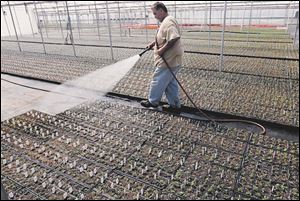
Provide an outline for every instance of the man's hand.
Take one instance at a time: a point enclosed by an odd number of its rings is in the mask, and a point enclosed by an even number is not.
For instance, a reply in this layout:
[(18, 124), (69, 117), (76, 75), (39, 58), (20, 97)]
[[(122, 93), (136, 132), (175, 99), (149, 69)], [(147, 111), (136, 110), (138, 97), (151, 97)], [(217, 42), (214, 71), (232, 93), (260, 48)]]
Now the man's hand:
[(148, 49), (152, 49), (154, 47), (155, 43), (155, 41), (153, 41), (153, 42), (147, 45), (146, 48)]

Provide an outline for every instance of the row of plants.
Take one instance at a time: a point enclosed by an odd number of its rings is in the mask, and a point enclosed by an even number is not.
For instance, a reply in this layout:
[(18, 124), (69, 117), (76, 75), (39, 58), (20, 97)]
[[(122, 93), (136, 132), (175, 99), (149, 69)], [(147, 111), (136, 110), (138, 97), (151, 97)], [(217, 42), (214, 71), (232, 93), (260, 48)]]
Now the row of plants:
[[(84, 199), (84, 194), (88, 192), (88, 187), (80, 184), (72, 179), (63, 175), (58, 171), (42, 165), (38, 162), (30, 160), (27, 156), (23, 155), (17, 155), (18, 151), (11, 147), (6, 147), (2, 143), (1, 150), (1, 177), (9, 180), (9, 182), (3, 182), (5, 188), (7, 192), (10, 199), (32, 198), (39, 199)], [(14, 188), (18, 185), (19, 189)], [(6, 161), (5, 159), (10, 159)]]
[(288, 166), (282, 165), (276, 165), (263, 161), (257, 160), (257, 158), (248, 157), (245, 161), (242, 169), (240, 178), (238, 183), (237, 192), (244, 197), (253, 199), (257, 199), (278, 200), (276, 199), (285, 200), (292, 200), (299, 199), (299, 188), (298, 190), (299, 182), (299, 174), (298, 170), (291, 170)]
[(70, 56), (63, 56), (46, 54), (39, 54), (27, 52), (19, 52), (6, 50), (1, 52), (1, 72), (12, 73), (18, 75), (26, 76), (31, 77), (38, 78), (46, 80), (59, 82), (63, 82), (74, 79), (90, 72), (98, 69), (108, 64), (108, 61), (81, 57), (82, 58), (78, 58)]
[(299, 156), (299, 143), (282, 139), (278, 138), (274, 138), (266, 135), (259, 135), (254, 133), (251, 138), (251, 139), (250, 143), (254, 145), (270, 149), (275, 150), (282, 151), (280, 152), (285, 152)]
[[(210, 122), (193, 120), (151, 110), (142, 109), (116, 103), (110, 103), (103, 101), (85, 103), (57, 115), (53, 116), (36, 111), (31, 111), (19, 116), (1, 123), (1, 176), (12, 179), (18, 183), (24, 191), (29, 190), (36, 196), (49, 199), (177, 199), (277, 199), (281, 198), (290, 199), (297, 198), (297, 188), (299, 184), (299, 156), (294, 150), (299, 144), (276, 139), (269, 137), (258, 137), (256, 133), (251, 133), (241, 129), (227, 127)], [(12, 198), (19, 198), (12, 187), (8, 186)], [(28, 128), (30, 123), (33, 129), (31, 134)], [(41, 137), (45, 130), (45, 138)]]

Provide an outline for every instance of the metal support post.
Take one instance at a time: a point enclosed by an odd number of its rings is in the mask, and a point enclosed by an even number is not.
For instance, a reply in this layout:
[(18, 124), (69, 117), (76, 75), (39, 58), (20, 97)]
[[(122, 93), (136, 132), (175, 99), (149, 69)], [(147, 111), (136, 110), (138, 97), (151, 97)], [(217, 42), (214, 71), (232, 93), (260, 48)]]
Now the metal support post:
[(259, 21), (258, 23), (260, 26), (261, 22), (262, 12), (262, 8), (259, 8), (260, 12), (259, 10)]
[(148, 36), (148, 21), (147, 23), (148, 16), (146, 6), (146, 1), (144, 1), (144, 5), (145, 15), (145, 22), (146, 36), (146, 43), (150, 42), (149, 41)]
[(41, 37), (44, 51), (45, 55), (46, 53), (45, 45), (43, 35), (41, 28), (39, 17), (39, 16), (36, 5), (36, 1), (34, 1), (34, 5), (36, 13), (38, 27)]
[(73, 49), (74, 55), (76, 58), (76, 52), (74, 42), (74, 38), (72, 30), (72, 25), (70, 16), (69, 11), (68, 5), (68, 1), (65, 1), (66, 5), (68, 18), (68, 22), (70, 23), (70, 27), (71, 41)]
[(111, 58), (114, 62), (114, 58), (112, 44), (112, 38), (111, 29), (110, 18), (108, 6), (108, 2), (106, 0), (106, 6), (107, 16), (108, 28), (109, 34), (109, 38), (111, 53)]
[(47, 38), (49, 38), (48, 33), (48, 31), (45, 18), (45, 14), (46, 14), (44, 10), (43, 9), (41, 2), (40, 4), (41, 12), (43, 13), (42, 18), (43, 16), (43, 22), (45, 29)]
[(289, 25), (290, 17), (289, 19), (289, 14), (291, 3), (289, 3), (288, 7), (287, 5), (286, 19), (286, 33), (288, 33)]
[(16, 36), (17, 41), (19, 49), (19, 51), (22, 51), (21, 48), (18, 36), (17, 31), (15, 25), (14, 19), (12, 13), (9, 1), (7, 1), (9, 8), (11, 16), (11, 17), (13, 24), (14, 29)]
[(207, 24), (208, 12), (207, 5), (207, 1), (205, 1), (205, 7), (204, 20), (204, 25), (205, 23), (204, 27), (205, 29), (203, 30), (207, 30)]
[(18, 26), (18, 31), (19, 29), (20, 36), (22, 36), (22, 34), (19, 22), (18, 18), (16, 13), (15, 6), (13, 6), (14, 13), (16, 21)]
[(240, 30), (241, 32), (243, 30), (244, 22), (245, 15), (246, 11), (246, 6), (244, 6), (244, 10), (243, 14), (242, 19)]
[(253, 1), (251, 1), (250, 13), (250, 17), (249, 22), (247, 36), (247, 45), (249, 45), (249, 34), (251, 26), (252, 16)]
[(99, 15), (96, 4), (96, 1), (94, 1), (95, 8), (96, 14), (96, 20), (98, 33), (99, 41), (100, 39), (100, 35), (99, 22)]
[(33, 37), (35, 37), (34, 33), (31, 19), (30, 14), (28, 11), (28, 8), (26, 3), (24, 3), (26, 13), (27, 13), (29, 20), (32, 33)]
[(210, 49), (211, 46), (211, 23), (212, 9), (212, 5), (210, 0), (210, 4), (209, 17), (209, 40), (208, 43)]
[(230, 7), (230, 14), (229, 27), (231, 31), (232, 29), (232, 17), (233, 7), (232, 2), (231, 0)]
[(64, 37), (62, 25), (61, 21), (60, 12), (58, 7), (58, 3), (56, 0), (56, 7), (59, 20), (60, 27), (61, 31), (62, 38), (64, 39)]
[(224, 14), (222, 33), (221, 47), (221, 51), (219, 65), (219, 71), (221, 72), (223, 70), (224, 64), (224, 55), (223, 57), (224, 51), (224, 36), (226, 24), (226, 17), (227, 5), (227, 1), (225, 1), (224, 4)]
[(121, 18), (120, 9), (119, 0), (118, 3), (118, 10), (119, 24), (119, 28), (120, 32), (119, 30), (120, 34), (121, 40), (122, 38), (122, 31), (121, 27), (122, 29), (121, 24)]
[[(296, 28), (295, 26), (294, 40), (293, 44), (295, 45), (299, 45), (299, 13), (298, 11), (297, 21)], [(298, 43), (297, 41), (298, 39)], [(299, 47), (298, 48), (299, 50)]]
[(76, 1), (74, 1), (74, 6), (75, 12), (77, 23), (78, 32), (79, 40), (81, 38), (80, 31), (80, 16), (78, 16), (77, 10), (76, 6), (77, 8), (76, 3)]

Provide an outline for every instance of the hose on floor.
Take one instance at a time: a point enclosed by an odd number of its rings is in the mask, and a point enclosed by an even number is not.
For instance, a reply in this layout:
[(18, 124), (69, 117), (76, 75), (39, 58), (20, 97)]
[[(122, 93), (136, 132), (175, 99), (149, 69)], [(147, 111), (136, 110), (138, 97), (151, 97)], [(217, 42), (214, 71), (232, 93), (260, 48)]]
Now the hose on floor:
[(262, 130), (259, 134), (264, 135), (266, 134), (266, 129), (260, 124), (256, 122), (252, 121), (245, 120), (233, 119), (216, 119), (211, 117), (207, 114), (204, 112), (198, 107), (197, 106), (189, 95), (184, 88), (173, 72), (171, 68), (168, 63), (162, 55), (161, 57), (165, 63), (167, 67), (176, 81), (187, 97), (194, 107), (195, 108), (204, 116), (210, 121), (214, 122), (212, 123), (221, 122), (237, 122), (250, 124), (254, 125), (258, 127)]

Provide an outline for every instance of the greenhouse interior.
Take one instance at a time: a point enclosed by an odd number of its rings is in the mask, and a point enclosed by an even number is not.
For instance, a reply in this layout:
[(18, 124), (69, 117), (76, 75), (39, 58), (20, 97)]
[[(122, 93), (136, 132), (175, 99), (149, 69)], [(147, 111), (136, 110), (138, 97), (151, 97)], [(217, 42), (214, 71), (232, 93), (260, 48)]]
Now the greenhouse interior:
[[(167, 1), (158, 3), (154, 1), (1, 1), (1, 200), (158, 200), (299, 200), (299, 1)], [(181, 106), (172, 110), (169, 88), (163, 88), (160, 104), (154, 106), (150, 101), (158, 73), (164, 70), (169, 78), (161, 81), (176, 87)], [(168, 64), (164, 57), (175, 48), (174, 41), (183, 48), (182, 63), (176, 72)], [(163, 47), (158, 46), (157, 37), (164, 37)], [(158, 57), (167, 68), (154, 64)], [(148, 100), (151, 107), (146, 107), (142, 104)], [(164, 47), (165, 53), (159, 54)], [(176, 32), (176, 38), (170, 38)], [(149, 49), (151, 42), (155, 46)]]

